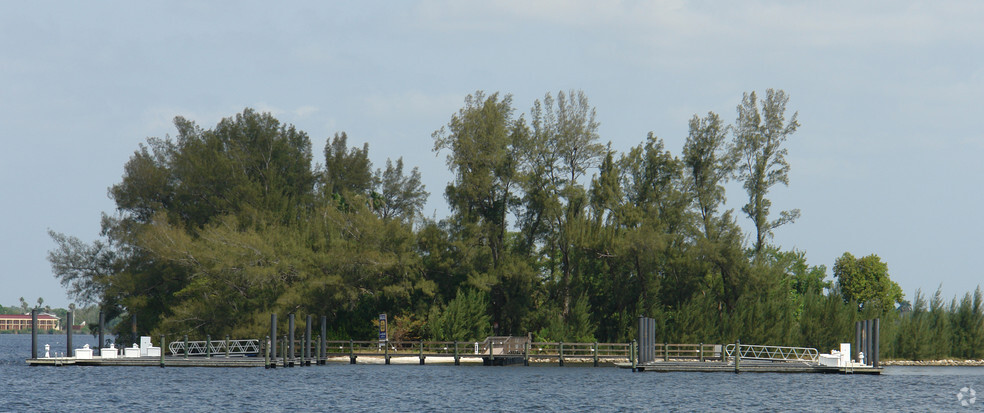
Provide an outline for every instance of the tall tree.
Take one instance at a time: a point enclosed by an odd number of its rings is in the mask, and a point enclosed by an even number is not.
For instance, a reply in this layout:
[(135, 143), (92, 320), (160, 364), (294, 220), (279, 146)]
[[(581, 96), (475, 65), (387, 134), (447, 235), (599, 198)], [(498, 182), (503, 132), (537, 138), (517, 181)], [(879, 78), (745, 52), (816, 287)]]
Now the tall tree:
[(714, 239), (712, 221), (718, 208), (725, 200), (724, 184), (733, 170), (733, 159), (728, 156), (727, 139), (729, 127), (725, 125), (717, 114), (710, 112), (703, 118), (694, 115), (689, 124), (689, 134), (684, 145), (682, 160), (687, 173), (688, 189), (692, 194), (703, 224), (704, 236), (709, 239)]
[(378, 195), (382, 203), (375, 209), (382, 219), (398, 218), (406, 222), (412, 221), (415, 217), (419, 217), (429, 194), (421, 182), (421, 176), (418, 168), (414, 167), (408, 175), (404, 175), (404, 165), (402, 156), (394, 163), (387, 158), (385, 170), (377, 170), (375, 179), (379, 184)]
[[(559, 289), (564, 317), (570, 313), (571, 289), (576, 274), (572, 255), (579, 241), (577, 226), (583, 224), (583, 214), (588, 202), (587, 193), (580, 181), (590, 168), (597, 167), (605, 153), (605, 147), (599, 143), (598, 126), (595, 109), (591, 107), (583, 91), (571, 91), (566, 94), (562, 91), (557, 94), (556, 101), (548, 92), (542, 101), (535, 101), (531, 113), (532, 134), (524, 146), (523, 170), (528, 197), (524, 206), (528, 218), (533, 216), (537, 219), (527, 219), (524, 224), (546, 225), (549, 229), (542, 232), (545, 237), (544, 241), (552, 260), (558, 260), (561, 274)], [(539, 231), (527, 228), (524, 232), (535, 233)]]
[(794, 133), (800, 125), (797, 120), (798, 113), (794, 113), (787, 123), (785, 116), (786, 106), (789, 99), (783, 90), (767, 89), (765, 100), (761, 102), (761, 109), (755, 92), (745, 93), (742, 102), (737, 108), (738, 115), (734, 131), (734, 138), (732, 150), (737, 163), (736, 176), (741, 181), (748, 195), (748, 203), (742, 207), (742, 211), (754, 222), (756, 230), (755, 252), (758, 257), (762, 253), (767, 238), (772, 236), (772, 231), (779, 226), (795, 221), (800, 214), (798, 209), (780, 212), (779, 218), (769, 221), (771, 201), (766, 197), (773, 186), (779, 183), (789, 185), (788, 173), (791, 167), (786, 160), (788, 149), (783, 146), (788, 137)]

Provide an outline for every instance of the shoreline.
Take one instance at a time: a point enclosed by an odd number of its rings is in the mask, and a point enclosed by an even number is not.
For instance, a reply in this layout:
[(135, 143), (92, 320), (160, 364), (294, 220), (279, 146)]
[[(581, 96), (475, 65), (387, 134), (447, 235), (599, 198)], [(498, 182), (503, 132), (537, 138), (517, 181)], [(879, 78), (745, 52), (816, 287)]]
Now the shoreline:
[(884, 366), (893, 366), (938, 367), (963, 366), (974, 367), (979, 367), (984, 366), (984, 360), (964, 360), (943, 359), (939, 360), (919, 360), (915, 361), (911, 360), (888, 360), (880, 361), (880, 364)]

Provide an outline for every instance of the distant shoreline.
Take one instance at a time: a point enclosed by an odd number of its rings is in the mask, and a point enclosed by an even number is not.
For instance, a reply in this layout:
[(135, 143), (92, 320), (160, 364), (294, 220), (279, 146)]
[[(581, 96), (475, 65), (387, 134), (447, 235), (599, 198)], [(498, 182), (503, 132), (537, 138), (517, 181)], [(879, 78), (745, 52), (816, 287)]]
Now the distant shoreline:
[(939, 360), (922, 360), (918, 361), (906, 360), (890, 360), (880, 361), (880, 364), (887, 366), (948, 366), (971, 366), (975, 367), (984, 366), (984, 360), (964, 360), (943, 359)]

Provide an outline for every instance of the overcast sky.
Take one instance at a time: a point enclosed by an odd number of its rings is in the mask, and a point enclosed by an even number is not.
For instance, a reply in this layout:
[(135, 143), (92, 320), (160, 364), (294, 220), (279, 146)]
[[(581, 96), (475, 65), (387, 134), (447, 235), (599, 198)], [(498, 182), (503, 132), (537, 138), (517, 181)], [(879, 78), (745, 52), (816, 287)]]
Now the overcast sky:
[[(426, 214), (442, 218), (448, 211), (442, 191), (450, 178), (442, 155), (433, 154), (431, 133), (447, 123), (469, 93), (479, 90), (512, 94), (520, 114), (546, 93), (582, 89), (597, 110), (602, 140), (621, 152), (641, 143), (651, 130), (679, 156), (691, 116), (714, 111), (732, 123), (743, 92), (785, 89), (802, 125), (789, 140), (790, 186), (773, 188), (774, 210), (800, 208), (802, 219), (777, 231), (773, 243), (805, 251), (810, 264), (831, 266), (843, 252), (880, 255), (910, 301), (917, 288), (931, 295), (941, 283), (946, 298), (972, 291), (982, 281), (981, 252), (984, 159), (984, 1), (904, 2), (560, 1), (516, 1), (322, 2), (110, 2), (0, 2), (0, 303), (10, 305), (43, 297), (52, 306), (67, 306), (69, 300), (45, 258), (54, 245), (45, 232), (50, 229), (91, 241), (98, 237), (100, 213), (116, 213), (106, 189), (121, 180), (124, 164), (146, 137), (176, 135), (171, 119), (181, 115), (206, 128), (249, 107), (268, 112), (310, 134), (317, 155), (334, 132), (346, 131), (353, 146), (368, 142), (375, 167), (402, 156), (409, 166), (419, 166), (430, 196)], [(727, 206), (740, 210), (745, 195), (739, 186), (730, 185)]]

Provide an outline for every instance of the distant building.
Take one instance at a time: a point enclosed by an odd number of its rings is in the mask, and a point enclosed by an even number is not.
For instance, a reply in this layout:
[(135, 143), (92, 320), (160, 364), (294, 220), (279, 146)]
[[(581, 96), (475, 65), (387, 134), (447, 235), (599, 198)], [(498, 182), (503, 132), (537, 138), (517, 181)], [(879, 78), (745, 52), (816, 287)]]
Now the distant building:
[[(6, 331), (29, 330), (31, 329), (32, 316), (30, 314), (24, 315), (15, 315), (5, 314), (0, 316), (0, 331)], [(51, 314), (43, 313), (38, 315), (38, 330), (60, 330), (60, 318)]]

